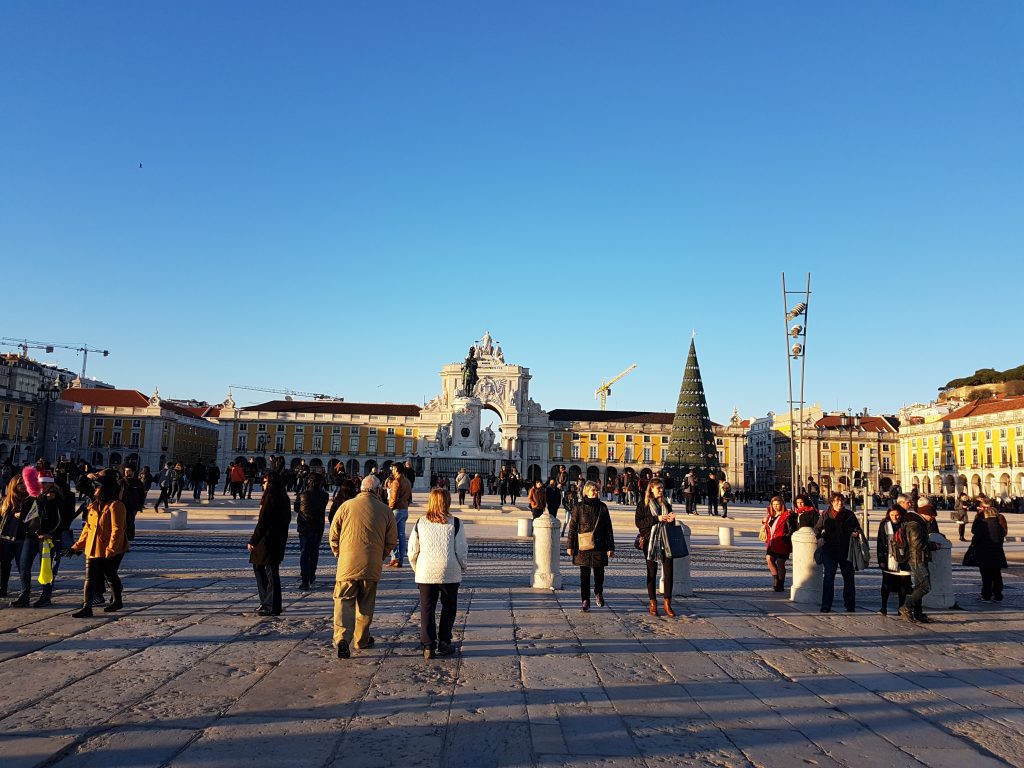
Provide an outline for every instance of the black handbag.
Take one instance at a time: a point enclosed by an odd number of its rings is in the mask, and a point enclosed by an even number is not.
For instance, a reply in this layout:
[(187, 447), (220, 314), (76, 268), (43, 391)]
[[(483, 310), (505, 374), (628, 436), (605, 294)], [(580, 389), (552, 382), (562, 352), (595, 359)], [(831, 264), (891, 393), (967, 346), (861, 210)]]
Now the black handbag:
[(673, 524), (659, 525), (663, 539), (665, 557), (674, 559), (687, 557), (689, 553), (685, 538), (681, 527)]
[(640, 551), (645, 551), (646, 547), (645, 540), (643, 535), (638, 533), (634, 541), (634, 548)]
[(969, 567), (977, 567), (977, 555), (974, 542), (972, 541), (969, 545), (963, 556), (962, 565)]

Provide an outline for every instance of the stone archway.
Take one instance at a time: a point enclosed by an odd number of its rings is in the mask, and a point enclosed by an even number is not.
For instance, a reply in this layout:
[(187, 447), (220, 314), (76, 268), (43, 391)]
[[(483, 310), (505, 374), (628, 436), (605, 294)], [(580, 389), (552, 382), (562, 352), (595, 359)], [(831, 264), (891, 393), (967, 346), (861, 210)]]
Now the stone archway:
[(360, 462), (356, 459), (350, 459), (345, 464), (345, 472), (350, 477), (354, 477), (360, 475)]
[(1016, 477), (1016, 487), (1014, 493), (1016, 496), (1024, 495), (1024, 473), (1018, 473)]
[(593, 482), (600, 483), (600, 468), (592, 465), (588, 467), (586, 473), (586, 480), (589, 482)]
[(1001, 496), (1005, 498), (1011, 495), (1011, 479), (1009, 473), (1003, 473), (999, 479), (999, 492)]
[(921, 491), (924, 495), (931, 495), (932, 491), (932, 487), (931, 478), (926, 475), (923, 479), (923, 483)]
[(574, 483), (579, 481), (582, 474), (582, 470), (580, 466), (574, 464), (569, 467), (568, 471), (569, 481)]
[(527, 471), (527, 479), (530, 484), (532, 484), (537, 480), (542, 479), (542, 474), (541, 467), (536, 464), (530, 464)]
[(982, 493), (982, 484), (981, 477), (975, 473), (971, 478), (970, 487), (970, 497), (976, 497)]
[(368, 476), (373, 470), (377, 469), (378, 465), (376, 461), (372, 459), (365, 461), (363, 476)]

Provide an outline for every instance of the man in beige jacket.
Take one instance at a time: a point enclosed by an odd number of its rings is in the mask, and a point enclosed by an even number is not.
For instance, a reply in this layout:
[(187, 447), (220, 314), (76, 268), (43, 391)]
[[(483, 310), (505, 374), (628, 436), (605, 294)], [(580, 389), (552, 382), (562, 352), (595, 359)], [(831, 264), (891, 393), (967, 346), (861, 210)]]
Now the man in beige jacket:
[(396, 545), (398, 538), (395, 516), (377, 495), (379, 481), (371, 474), (362, 481), (359, 494), (341, 505), (332, 521), (329, 537), (330, 548), (338, 560), (334, 598), (334, 628), (333, 639), (339, 659), (350, 658), (349, 642), (353, 641), (356, 649), (366, 649), (373, 645), (374, 639), (368, 634), (375, 607), (376, 592), (384, 560)]

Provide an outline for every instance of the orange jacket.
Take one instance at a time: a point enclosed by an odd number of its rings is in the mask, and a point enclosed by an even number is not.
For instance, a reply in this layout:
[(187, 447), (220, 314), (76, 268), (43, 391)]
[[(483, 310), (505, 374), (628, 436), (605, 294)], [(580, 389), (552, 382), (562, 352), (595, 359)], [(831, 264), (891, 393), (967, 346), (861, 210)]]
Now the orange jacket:
[(482, 478), (474, 477), (470, 483), (469, 491), (471, 495), (482, 494), (483, 492), (483, 483)]
[(236, 482), (240, 483), (245, 481), (245, 477), (244, 469), (240, 465), (236, 464), (230, 467), (229, 479), (232, 483)]
[(109, 558), (128, 551), (128, 543), (125, 530), (126, 509), (122, 502), (116, 500), (101, 507), (94, 501), (89, 505), (87, 519), (78, 540), (73, 547), (74, 551), (84, 552), (88, 558)]

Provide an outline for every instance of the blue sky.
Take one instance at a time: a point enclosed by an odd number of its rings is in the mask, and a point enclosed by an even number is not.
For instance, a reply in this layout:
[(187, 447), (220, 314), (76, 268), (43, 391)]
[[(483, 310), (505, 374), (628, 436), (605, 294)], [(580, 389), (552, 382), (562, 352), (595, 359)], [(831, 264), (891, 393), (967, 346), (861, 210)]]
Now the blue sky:
[[(1, 335), (110, 348), (89, 371), (120, 386), (220, 401), (230, 383), (335, 393), (355, 401), (421, 402), (437, 393), (439, 367), (455, 360), (488, 328), (511, 361), (531, 367), (534, 397), (543, 407), (595, 407), (595, 385), (634, 362), (639, 368), (614, 388), (609, 408), (672, 410), (693, 328), (713, 419), (783, 409), (787, 385), (779, 275), (799, 284), (812, 272), (806, 398), (823, 406), (886, 411), (933, 396), (938, 385), (979, 368), (1019, 366), (1019, 298), (1024, 269), (1024, 6), (1017, 2), (713, 3), (72, 3), (8, 2), (0, 5), (0, 255), (8, 300)], [(76, 367), (73, 354), (42, 358)]]

